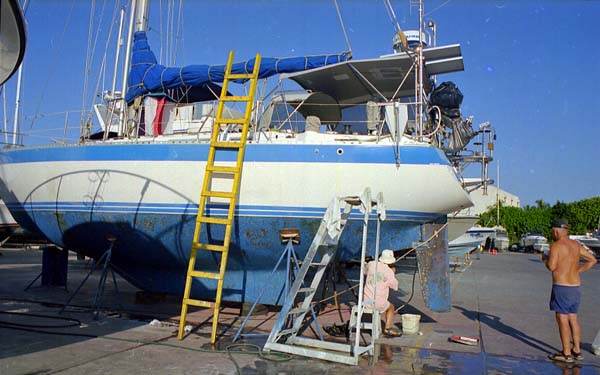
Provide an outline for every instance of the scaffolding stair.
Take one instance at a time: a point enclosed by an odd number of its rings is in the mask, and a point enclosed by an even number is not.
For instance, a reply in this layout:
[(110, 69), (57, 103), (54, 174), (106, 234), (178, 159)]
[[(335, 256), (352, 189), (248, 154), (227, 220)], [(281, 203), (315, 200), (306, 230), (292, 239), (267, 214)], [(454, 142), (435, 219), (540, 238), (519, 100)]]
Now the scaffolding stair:
[[(205, 171), (193, 238), (182, 304), (178, 335), (179, 339), (183, 339), (188, 305), (214, 309), (213, 316), (211, 338), (211, 344), (216, 343), (216, 335), (231, 234), (232, 226), (239, 189), (245, 150), (260, 66), (261, 58), (260, 54), (256, 55), (255, 63), (252, 74), (231, 74), (234, 57), (234, 51), (230, 51), (211, 137), (209, 152)], [(217, 280), (215, 301), (207, 301), (190, 298), (194, 278)], [(215, 272), (196, 270), (196, 257), (199, 250), (221, 254), (219, 269)], [(247, 96), (235, 96), (227, 95), (229, 82), (235, 79), (244, 79), (250, 82)], [(245, 114), (243, 118), (231, 119), (223, 117), (224, 107), (227, 102), (245, 103)], [(227, 217), (206, 216), (206, 206), (214, 199), (220, 199), (219, 203), (228, 201)], [(200, 236), (203, 230), (207, 231), (209, 226), (224, 226), (224, 235), (221, 241), (213, 239), (208, 243), (201, 243)], [(231, 124), (241, 125), (241, 136), (239, 141), (226, 140), (226, 133)], [(235, 166), (219, 164), (219, 156), (224, 153), (238, 152)], [(222, 191), (212, 190), (224, 176), (232, 180), (230, 186), (232, 191)]]
[[(377, 196), (377, 200), (372, 201), (370, 189), (368, 187), (360, 197), (347, 197), (335, 198), (329, 206), (301, 266), (284, 305), (264, 347), (265, 351), (275, 351), (348, 364), (356, 365), (361, 355), (367, 353), (374, 354), (374, 343), (377, 338), (376, 332), (371, 335), (371, 345), (360, 346), (360, 336), (362, 313), (364, 309), (362, 298), (364, 278), (360, 278), (358, 305), (362, 307), (358, 312), (354, 344), (344, 344), (324, 341), (300, 336), (304, 330), (306, 325), (304, 319), (309, 311), (315, 295), (327, 267), (335, 257), (338, 242), (344, 228), (354, 208), (358, 206), (363, 214), (363, 237), (361, 255), (361, 276), (363, 273), (366, 254), (366, 245), (369, 216), (375, 206), (378, 216), (378, 231), (380, 220), (385, 219), (385, 212), (383, 206), (383, 199), (381, 193)], [(311, 278), (310, 287), (303, 287), (305, 280)], [(300, 297), (301, 302), (296, 303), (296, 297)], [(378, 255), (378, 244), (377, 242), (376, 259)], [(311, 268), (316, 271), (310, 273)], [(291, 320), (291, 324), (286, 323)]]

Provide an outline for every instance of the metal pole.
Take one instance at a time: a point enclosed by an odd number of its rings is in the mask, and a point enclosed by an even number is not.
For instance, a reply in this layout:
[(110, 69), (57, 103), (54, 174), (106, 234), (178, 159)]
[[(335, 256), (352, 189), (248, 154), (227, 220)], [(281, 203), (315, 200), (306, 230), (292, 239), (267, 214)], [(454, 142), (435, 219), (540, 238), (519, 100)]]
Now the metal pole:
[(118, 135), (123, 136), (125, 130), (127, 119), (127, 105), (125, 97), (127, 91), (128, 81), (128, 73), (130, 64), (131, 54), (131, 49), (133, 37), (134, 27), (134, 23), (136, 8), (137, 0), (131, 0), (131, 4), (129, 26), (127, 43), (124, 66), (123, 67), (122, 95), (122, 100), (121, 98), (122, 106), (121, 111), (119, 117), (119, 128)]
[[(112, 126), (112, 121), (114, 113), (116, 109), (117, 104), (120, 100), (117, 97), (115, 92), (116, 90), (116, 86), (118, 66), (120, 55), (120, 51), (122, 44), (122, 34), (124, 22), (125, 14), (125, 7), (122, 7), (120, 11), (120, 19), (116, 53), (114, 67), (113, 79), (111, 89), (111, 95), (112, 97), (110, 105), (110, 112), (108, 118), (108, 123), (105, 123), (104, 135), (103, 136), (104, 140), (108, 139), (109, 134)], [(121, 93), (121, 97), (122, 99), (126, 93)]]
[(13, 145), (16, 145), (19, 131), (19, 120), (20, 100), (20, 96), (22, 77), (22, 64), (18, 71), (18, 75), (16, 93), (15, 111), (13, 127)]
[(424, 102), (423, 93), (423, 85), (424, 75), (423, 68), (424, 70), (423, 57), (423, 4), (422, 0), (419, 3), (419, 35), (418, 58), (419, 65), (418, 78), (418, 118), (417, 118), (419, 126), (419, 137), (422, 138), (423, 134), (423, 100)]
[(497, 207), (497, 226), (501, 225), (500, 224), (500, 210), (499, 195), (500, 187), (499, 180), (500, 182), (499, 175), (499, 166), (500, 162), (498, 159), (497, 164)]
[(8, 144), (9, 140), (8, 139), (8, 118), (7, 114), (6, 97), (6, 86), (4, 86), (3, 88), (2, 86), (3, 102), (3, 113), (4, 117), (3, 122), (3, 128), (4, 134), (5, 144)]
[(148, 9), (149, 4), (148, 0), (138, 0), (136, 12), (136, 16), (135, 29), (136, 32), (143, 31), (147, 31)]
[(111, 92), (114, 98), (116, 88), (117, 74), (118, 65), (120, 56), (120, 51), (122, 44), (122, 34), (124, 22), (125, 12), (125, 7), (122, 7), (120, 11), (120, 19), (118, 35), (118, 41), (115, 59), (114, 68), (114, 72)]

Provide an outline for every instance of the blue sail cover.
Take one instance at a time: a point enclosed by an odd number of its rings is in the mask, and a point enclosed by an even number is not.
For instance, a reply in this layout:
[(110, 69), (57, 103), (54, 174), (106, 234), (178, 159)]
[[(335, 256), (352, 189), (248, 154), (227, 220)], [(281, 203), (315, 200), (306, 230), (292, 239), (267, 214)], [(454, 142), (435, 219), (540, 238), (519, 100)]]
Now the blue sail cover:
[[(148, 93), (163, 93), (167, 90), (176, 89), (190, 90), (196, 88), (214, 87), (216, 83), (223, 82), (226, 65), (193, 65), (182, 67), (166, 67), (157, 63), (157, 60), (148, 43), (146, 32), (135, 32), (132, 53), (132, 59), (126, 101), (129, 103), (138, 97)], [(320, 67), (345, 61), (351, 56), (347, 51), (336, 55), (322, 55), (286, 58), (276, 58), (262, 57), (259, 78), (265, 78), (282, 73), (291, 73)], [(232, 67), (232, 74), (244, 74), (253, 72), (255, 58), (245, 62), (235, 63)]]

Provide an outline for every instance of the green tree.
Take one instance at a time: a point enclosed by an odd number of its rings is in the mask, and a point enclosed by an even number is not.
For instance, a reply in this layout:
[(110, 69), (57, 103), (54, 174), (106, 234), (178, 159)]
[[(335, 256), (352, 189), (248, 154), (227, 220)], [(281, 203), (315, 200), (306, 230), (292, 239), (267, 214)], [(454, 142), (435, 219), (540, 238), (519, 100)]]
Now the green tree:
[[(500, 206), (500, 223), (508, 232), (511, 243), (517, 242), (522, 235), (528, 232), (538, 231), (544, 234), (547, 238), (551, 239), (551, 224), (552, 220), (560, 218), (568, 220), (570, 224), (570, 233), (575, 234), (583, 234), (598, 229), (600, 217), (600, 196), (569, 203), (557, 201), (552, 207), (541, 199), (537, 200), (535, 206), (526, 206), (522, 208)], [(497, 211), (497, 207), (493, 206), (487, 211), (480, 215), (480, 219), (477, 223), (483, 226), (492, 226), (496, 224)]]

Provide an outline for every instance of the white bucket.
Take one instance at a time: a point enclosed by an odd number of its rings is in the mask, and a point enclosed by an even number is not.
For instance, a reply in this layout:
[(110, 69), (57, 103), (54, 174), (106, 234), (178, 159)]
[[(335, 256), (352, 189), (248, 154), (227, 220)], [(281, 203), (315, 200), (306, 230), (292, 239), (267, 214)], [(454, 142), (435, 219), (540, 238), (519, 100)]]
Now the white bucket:
[(419, 331), (419, 324), (421, 316), (417, 314), (403, 314), (401, 315), (402, 321), (402, 329), (403, 333), (407, 334), (411, 334), (418, 333)]

